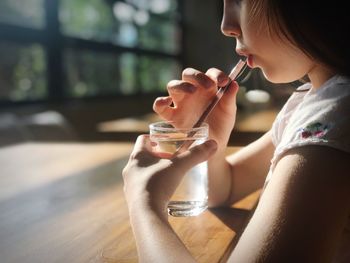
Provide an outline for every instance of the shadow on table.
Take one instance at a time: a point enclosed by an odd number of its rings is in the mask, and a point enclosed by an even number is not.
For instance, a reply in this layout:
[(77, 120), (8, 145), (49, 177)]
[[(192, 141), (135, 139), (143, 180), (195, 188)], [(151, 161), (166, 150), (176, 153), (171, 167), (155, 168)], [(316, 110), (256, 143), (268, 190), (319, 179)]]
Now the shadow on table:
[(213, 214), (219, 219), (228, 227), (234, 231), (236, 232), (243, 227), (249, 217), (251, 213), (251, 210), (229, 207), (222, 207), (218, 208), (211, 208), (210, 210), (212, 214)]
[(211, 212), (228, 227), (235, 232), (235, 236), (231, 241), (224, 254), (220, 262), (226, 262), (229, 258), (234, 248), (238, 242), (240, 237), (242, 234), (248, 222), (250, 217), (253, 212), (252, 210), (232, 207), (224, 207), (218, 208), (210, 209)]

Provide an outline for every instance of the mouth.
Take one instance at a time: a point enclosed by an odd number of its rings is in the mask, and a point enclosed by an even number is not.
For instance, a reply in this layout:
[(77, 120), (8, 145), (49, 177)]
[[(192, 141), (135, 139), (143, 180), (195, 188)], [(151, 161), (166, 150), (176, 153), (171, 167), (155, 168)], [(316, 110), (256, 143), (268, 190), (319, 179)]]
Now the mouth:
[(252, 56), (251, 54), (247, 56), (247, 65), (251, 68), (253, 68), (254, 67), (253, 62), (253, 54)]
[(248, 52), (245, 50), (241, 49), (237, 49), (235, 50), (237, 54), (241, 56), (248, 57)]
[(236, 53), (240, 56), (246, 57), (247, 63), (247, 65), (251, 68), (253, 68), (253, 55), (248, 53), (248, 51), (246, 50), (240, 49), (236, 49)]

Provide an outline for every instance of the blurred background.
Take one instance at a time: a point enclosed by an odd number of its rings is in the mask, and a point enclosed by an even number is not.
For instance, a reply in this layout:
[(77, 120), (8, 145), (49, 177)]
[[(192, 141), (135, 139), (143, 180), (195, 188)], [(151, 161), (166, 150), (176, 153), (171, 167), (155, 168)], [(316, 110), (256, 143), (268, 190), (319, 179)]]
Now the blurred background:
[[(155, 98), (166, 94), (166, 83), (172, 79), (180, 79), (183, 68), (192, 67), (205, 71), (211, 67), (217, 67), (228, 72), (238, 58), (235, 54), (235, 41), (222, 35), (220, 29), (222, 10), (222, 1), (183, 0), (0, 0), (0, 145), (6, 145), (29, 140), (54, 140), (58, 141), (77, 140), (85, 141), (108, 140), (133, 140), (136, 135), (147, 130), (147, 124), (158, 119), (152, 112), (152, 105)], [(242, 81), (238, 99), (239, 114), (237, 130), (263, 132), (269, 128), (277, 112), (294, 89), (294, 85), (274, 85), (266, 81), (258, 70), (252, 70)]]

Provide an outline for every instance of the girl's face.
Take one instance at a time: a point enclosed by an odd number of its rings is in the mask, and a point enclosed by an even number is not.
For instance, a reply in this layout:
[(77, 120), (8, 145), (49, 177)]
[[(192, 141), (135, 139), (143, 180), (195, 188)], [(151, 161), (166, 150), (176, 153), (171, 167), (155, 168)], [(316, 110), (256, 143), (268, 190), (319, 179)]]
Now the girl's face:
[(251, 20), (249, 15), (252, 7), (251, 5), (253, 1), (260, 1), (258, 0), (224, 0), (224, 13), (221, 28), (223, 33), (227, 36), (236, 38), (236, 52), (240, 55), (247, 57), (248, 65), (253, 68), (257, 67), (261, 69), (267, 80), (276, 83), (285, 83), (294, 81), (300, 79), (311, 72), (315, 66), (314, 62), (301, 51), (286, 41), (282, 41), (279, 37), (268, 32), (267, 25), (264, 19), (255, 18)]

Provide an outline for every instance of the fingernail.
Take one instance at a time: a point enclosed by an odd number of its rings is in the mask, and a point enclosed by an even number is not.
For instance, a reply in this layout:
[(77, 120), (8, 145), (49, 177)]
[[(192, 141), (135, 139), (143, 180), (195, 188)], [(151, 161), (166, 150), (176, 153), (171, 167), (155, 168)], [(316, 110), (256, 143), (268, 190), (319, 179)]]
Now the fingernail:
[(217, 80), (220, 85), (221, 83), (226, 81), (227, 79), (227, 77), (221, 75), (219, 76), (218, 76)]

